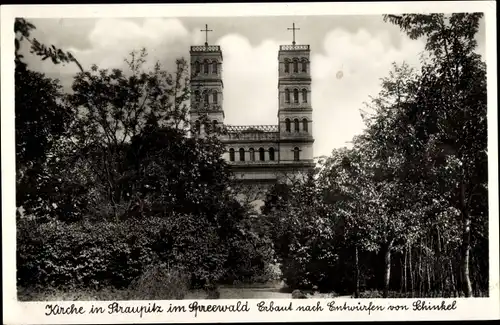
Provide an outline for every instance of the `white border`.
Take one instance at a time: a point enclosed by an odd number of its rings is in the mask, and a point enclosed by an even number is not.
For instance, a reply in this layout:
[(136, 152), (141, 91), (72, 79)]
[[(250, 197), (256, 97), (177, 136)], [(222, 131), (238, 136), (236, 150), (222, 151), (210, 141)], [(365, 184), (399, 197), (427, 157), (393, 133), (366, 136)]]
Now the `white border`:
[[(498, 163), (496, 45), (496, 1), (433, 2), (307, 3), (213, 4), (183, 4), (167, 5), (149, 4), (87, 5), (51, 5), (1, 6), (1, 75), (2, 179), (3, 301), (4, 323), (11, 324), (81, 323), (190, 322), (235, 322), (260, 321), (281, 322), (285, 321), (388, 320), (429, 320), (496, 319), (500, 318), (498, 242)], [(374, 312), (369, 315), (365, 312), (289, 312), (259, 313), (256, 309), (257, 300), (248, 300), (251, 313), (201, 313), (195, 318), (193, 313), (161, 314), (147, 314), (142, 317), (131, 315), (115, 315), (103, 314), (98, 317), (87, 314), (80, 316), (45, 316), (45, 302), (17, 302), (15, 274), (15, 176), (14, 115), (14, 57), (13, 27), (14, 17), (40, 18), (141, 17), (197, 17), (298, 15), (302, 16), (323, 15), (356, 15), (365, 14), (376, 15), (393, 13), (468, 12), (484, 12), (486, 23), (486, 46), (488, 105), (489, 196), (490, 272), (490, 298), (457, 299), (457, 309), (452, 312)], [(399, 299), (370, 299), (374, 304), (385, 305), (391, 303), (410, 304), (415, 300)], [(293, 300), (294, 305), (315, 305), (318, 300)], [(77, 304), (89, 308), (91, 304), (107, 306), (109, 302), (78, 302)], [(129, 305), (147, 305), (148, 301), (130, 301), (122, 303)], [(171, 303), (188, 306), (192, 301), (177, 301)], [(235, 300), (216, 300), (217, 304), (234, 303)], [(157, 302), (167, 308), (171, 302), (165, 301)], [(280, 304), (288, 304), (291, 300), (275, 300)], [(349, 303), (356, 303), (360, 300), (349, 299)], [(329, 300), (321, 300), (324, 307)], [(65, 307), (72, 302), (64, 302)], [(344, 302), (338, 299), (337, 304)], [(368, 300), (361, 300), (365, 304)]]

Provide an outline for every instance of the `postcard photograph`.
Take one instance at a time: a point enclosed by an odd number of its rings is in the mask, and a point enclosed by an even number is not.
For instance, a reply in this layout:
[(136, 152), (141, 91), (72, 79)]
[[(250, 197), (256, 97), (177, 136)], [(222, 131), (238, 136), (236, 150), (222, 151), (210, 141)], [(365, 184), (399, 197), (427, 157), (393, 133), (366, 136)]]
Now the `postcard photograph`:
[[(496, 117), (491, 121), (489, 59), (487, 28), (495, 28), (485, 18), (484, 10), (423, 11), (342, 14), (334, 12), (255, 15), (203, 14), (203, 4), (195, 14), (135, 16), (132, 9), (126, 15), (64, 16), (23, 16), (18, 9), (9, 21), (10, 39), (2, 38), (2, 61), (10, 60), (14, 77), (5, 80), (2, 68), (2, 95), (8, 81), (13, 80), (11, 108), (2, 109), (2, 130), (7, 122), (12, 132), (2, 134), (2, 147), (11, 140), (9, 156), (2, 150), (2, 165), (8, 160), (12, 173), (11, 210), (3, 210), (3, 219), (11, 220), (12, 294), (17, 303), (41, 304), (41, 316), (78, 312), (76, 305), (46, 305), (50, 302), (109, 302), (102, 306), (118, 313), (139, 313), (119, 302), (142, 302), (141, 313), (154, 313), (161, 301), (179, 302), (190, 301), (215, 305), (222, 301), (238, 301), (236, 308), (286, 312), (292, 304), (323, 300), (315, 308), (359, 308), (369, 301), (406, 301), (413, 311), (455, 310), (457, 301), (498, 298), (498, 275), (491, 277), (492, 263), (498, 271), (498, 251), (490, 248), (498, 243), (498, 231), (491, 237), (491, 217), (498, 227), (498, 202), (492, 202), (492, 166), (497, 166), (496, 138)], [(13, 43), (6, 54), (4, 43)]]

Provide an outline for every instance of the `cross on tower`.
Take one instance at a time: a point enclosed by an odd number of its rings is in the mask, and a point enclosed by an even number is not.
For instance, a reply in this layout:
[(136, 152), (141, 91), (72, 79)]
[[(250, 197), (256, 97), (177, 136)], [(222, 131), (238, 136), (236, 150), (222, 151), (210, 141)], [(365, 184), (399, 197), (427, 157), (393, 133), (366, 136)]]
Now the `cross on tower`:
[(206, 36), (206, 39), (205, 46), (208, 46), (208, 32), (210, 32), (214, 30), (209, 30), (208, 27), (207, 23), (206, 26), (204, 30), (200, 30), (200, 31), (205, 32)]
[(295, 23), (293, 23), (293, 27), (291, 28), (287, 28), (288, 30), (292, 30), (293, 32), (293, 40), (292, 45), (295, 45), (296, 44), (295, 39), (295, 30), (300, 30), (300, 28), (295, 28)]

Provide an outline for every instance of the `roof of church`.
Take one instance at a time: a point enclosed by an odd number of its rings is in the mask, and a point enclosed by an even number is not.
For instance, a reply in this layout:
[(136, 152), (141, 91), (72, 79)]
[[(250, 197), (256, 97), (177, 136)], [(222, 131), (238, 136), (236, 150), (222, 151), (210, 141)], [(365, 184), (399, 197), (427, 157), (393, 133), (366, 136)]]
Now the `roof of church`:
[(254, 133), (252, 132), (260, 133), (264, 132), (268, 133), (279, 132), (278, 127), (278, 125), (242, 125), (244, 126), (236, 125), (226, 125), (227, 131), (231, 133)]

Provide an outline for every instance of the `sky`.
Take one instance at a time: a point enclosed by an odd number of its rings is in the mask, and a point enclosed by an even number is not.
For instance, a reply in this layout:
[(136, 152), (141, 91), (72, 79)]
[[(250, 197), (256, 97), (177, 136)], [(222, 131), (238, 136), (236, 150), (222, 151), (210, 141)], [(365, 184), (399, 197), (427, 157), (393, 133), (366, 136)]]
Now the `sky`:
[[(189, 58), (189, 46), (205, 43), (205, 33), (200, 31), (207, 23), (210, 30), (207, 42), (221, 46), (223, 54), (223, 70), (225, 123), (235, 125), (277, 124), (278, 94), (278, 46), (292, 43), (292, 33), (288, 30), (295, 22), (297, 44), (309, 44), (311, 48), (311, 63), (314, 151), (314, 156), (329, 155), (333, 149), (349, 145), (349, 141), (364, 128), (360, 113), (371, 96), (376, 96), (380, 90), (380, 78), (387, 76), (393, 62), (399, 63), (406, 62), (414, 67), (419, 67), (419, 55), (424, 49), (424, 40), (411, 40), (395, 26), (385, 22), (380, 15), (360, 15), (352, 16), (334, 16), (218, 17), (151, 18), (55, 19), (29, 19), (37, 28), (31, 35), (40, 41), (72, 52), (86, 70), (94, 63), (101, 68), (125, 68), (124, 60), (131, 51), (145, 47), (149, 53), (148, 65), (152, 67), (157, 60), (166, 69), (172, 71), (177, 57)], [(46, 73), (48, 77), (58, 78), (69, 92), (73, 78), (77, 70), (75, 65), (60, 66), (26, 54), (26, 60), (31, 69)], [(483, 22), (478, 35), (478, 53), (485, 55), (485, 30)], [(342, 78), (337, 78), (338, 71), (342, 71)]]

